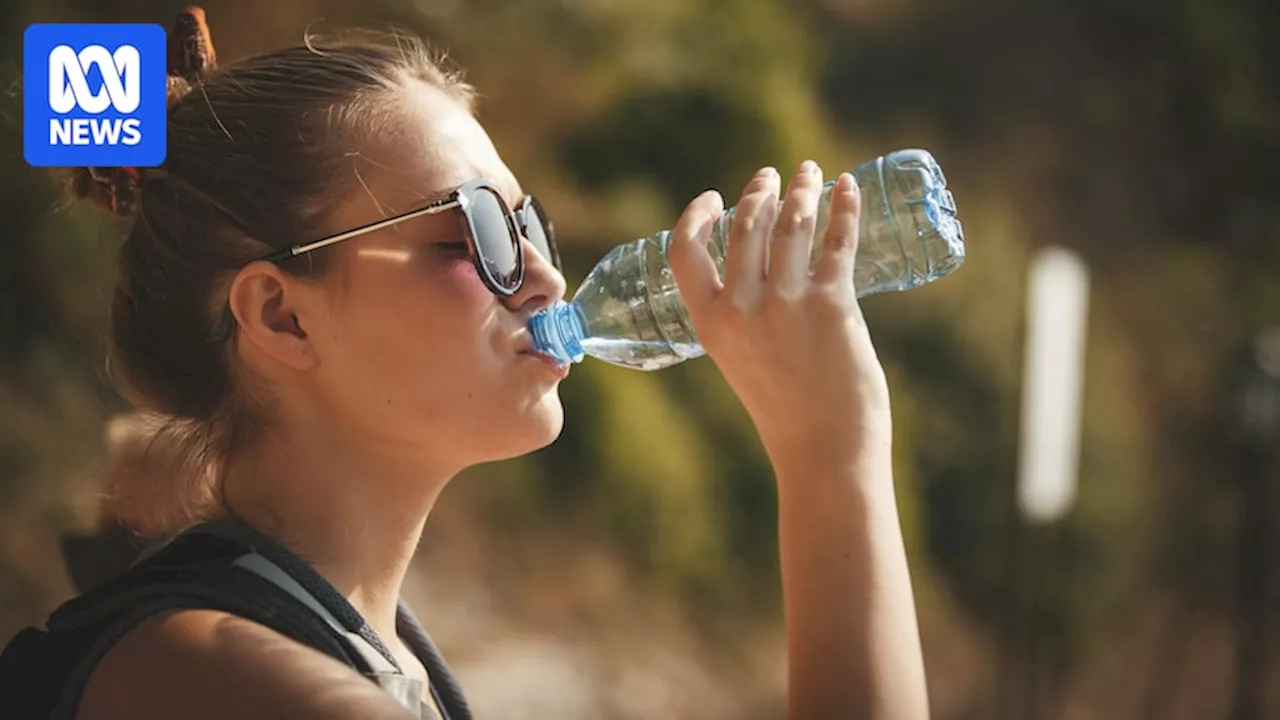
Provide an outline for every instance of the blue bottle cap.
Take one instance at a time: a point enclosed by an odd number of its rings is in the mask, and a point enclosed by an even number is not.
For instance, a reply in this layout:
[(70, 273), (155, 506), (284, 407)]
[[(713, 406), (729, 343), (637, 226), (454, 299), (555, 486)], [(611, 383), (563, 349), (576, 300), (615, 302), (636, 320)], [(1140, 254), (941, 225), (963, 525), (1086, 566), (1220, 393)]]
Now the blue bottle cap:
[(533, 339), (535, 349), (565, 363), (577, 363), (582, 361), (585, 356), (581, 342), (584, 332), (582, 321), (576, 307), (566, 301), (558, 301), (554, 306), (535, 314), (530, 318), (528, 326)]

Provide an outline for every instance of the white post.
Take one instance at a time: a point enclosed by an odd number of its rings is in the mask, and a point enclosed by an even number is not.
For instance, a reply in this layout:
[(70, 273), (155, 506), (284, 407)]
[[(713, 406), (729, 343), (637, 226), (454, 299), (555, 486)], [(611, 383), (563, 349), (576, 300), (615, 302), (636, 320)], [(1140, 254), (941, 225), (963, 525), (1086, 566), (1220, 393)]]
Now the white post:
[(1030, 264), (1017, 494), (1019, 506), (1025, 518), (1035, 523), (1050, 523), (1062, 517), (1074, 503), (1077, 486), (1089, 284), (1088, 268), (1077, 255), (1061, 247), (1049, 247), (1037, 253)]

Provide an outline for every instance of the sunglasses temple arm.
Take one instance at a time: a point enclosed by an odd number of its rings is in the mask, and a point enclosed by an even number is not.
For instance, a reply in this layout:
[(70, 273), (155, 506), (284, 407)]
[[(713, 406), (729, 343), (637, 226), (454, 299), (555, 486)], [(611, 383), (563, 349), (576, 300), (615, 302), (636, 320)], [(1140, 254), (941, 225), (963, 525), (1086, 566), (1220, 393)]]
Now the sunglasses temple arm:
[(436, 203), (401, 214), (387, 218), (341, 233), (308, 243), (290, 246), (271, 253), (260, 259), (271, 262), (277, 262), (317, 250), (366, 234), (402, 223), (409, 220), (446, 211), (459, 206), (458, 200), (452, 200)]

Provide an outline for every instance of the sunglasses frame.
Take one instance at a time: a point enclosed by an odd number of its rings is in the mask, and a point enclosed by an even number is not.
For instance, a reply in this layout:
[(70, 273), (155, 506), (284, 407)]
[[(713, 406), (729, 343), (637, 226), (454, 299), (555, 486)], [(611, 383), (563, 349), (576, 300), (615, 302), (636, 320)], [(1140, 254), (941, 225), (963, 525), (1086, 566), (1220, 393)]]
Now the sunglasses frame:
[[(401, 213), (310, 242), (297, 244), (264, 255), (259, 260), (278, 263), (410, 220), (451, 210), (457, 210), (467, 223), (466, 240), (472, 262), (486, 287), (497, 296), (508, 297), (515, 295), (523, 287), (526, 263), (522, 239), (528, 239), (528, 216), (532, 211), (540, 221), (545, 235), (550, 256), (546, 258), (558, 271), (561, 267), (558, 247), (555, 240), (554, 227), (535, 197), (527, 195), (514, 211), (510, 209), (495, 184), (488, 179), (480, 178), (464, 183), (443, 198)], [(494, 197), (503, 212), (510, 239), (514, 246), (516, 263), (514, 284), (508, 289), (495, 278), (487, 265), (472, 214), (473, 196), (478, 192), (488, 192)]]

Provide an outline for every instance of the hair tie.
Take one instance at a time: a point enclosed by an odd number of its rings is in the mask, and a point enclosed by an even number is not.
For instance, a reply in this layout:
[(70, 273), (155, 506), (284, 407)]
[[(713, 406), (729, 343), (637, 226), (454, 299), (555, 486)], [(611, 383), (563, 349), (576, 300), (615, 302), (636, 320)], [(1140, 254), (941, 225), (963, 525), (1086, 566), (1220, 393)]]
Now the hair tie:
[(216, 68), (216, 56), (205, 12), (200, 6), (188, 6), (178, 13), (169, 32), (168, 43), (168, 74), (181, 78), (193, 84), (198, 84), (201, 78)]

